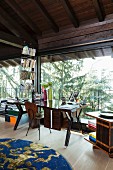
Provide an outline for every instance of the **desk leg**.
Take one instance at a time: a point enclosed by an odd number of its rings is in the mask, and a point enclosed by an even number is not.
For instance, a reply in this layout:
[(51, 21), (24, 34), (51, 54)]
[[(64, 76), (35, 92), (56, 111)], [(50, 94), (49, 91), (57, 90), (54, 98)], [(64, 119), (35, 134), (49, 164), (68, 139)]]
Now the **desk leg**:
[(16, 130), (20, 121), (21, 117), (22, 117), (22, 113), (19, 113), (17, 119), (16, 124), (15, 122), (14, 130)]
[(71, 132), (72, 121), (68, 119), (68, 125), (66, 137), (65, 142), (65, 146), (67, 147), (69, 143)]
[(14, 127), (14, 130), (16, 130), (18, 126), (20, 121), (23, 114), (23, 110), (21, 105), (20, 104), (16, 104), (17, 107), (19, 111), (18, 117)]
[(81, 109), (80, 107), (79, 112), (78, 114), (76, 110), (76, 116), (77, 122), (79, 125), (79, 130), (83, 131), (82, 130), (82, 124), (80, 120), (80, 116), (82, 111), (82, 107)]

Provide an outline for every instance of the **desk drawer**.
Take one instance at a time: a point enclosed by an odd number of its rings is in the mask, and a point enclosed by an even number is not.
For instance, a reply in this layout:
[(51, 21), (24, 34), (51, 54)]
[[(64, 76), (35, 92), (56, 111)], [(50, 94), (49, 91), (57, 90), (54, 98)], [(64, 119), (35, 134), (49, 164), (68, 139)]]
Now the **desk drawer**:
[(57, 130), (61, 130), (63, 119), (62, 113), (57, 109), (44, 108), (44, 125), (45, 127)]

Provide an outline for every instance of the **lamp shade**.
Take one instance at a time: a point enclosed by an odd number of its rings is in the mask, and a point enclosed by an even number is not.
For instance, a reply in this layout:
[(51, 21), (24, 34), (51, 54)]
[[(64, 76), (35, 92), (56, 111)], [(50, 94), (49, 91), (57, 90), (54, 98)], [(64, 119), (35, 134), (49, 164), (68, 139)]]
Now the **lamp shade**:
[(27, 45), (23, 47), (22, 54), (25, 55), (29, 55), (29, 49)]

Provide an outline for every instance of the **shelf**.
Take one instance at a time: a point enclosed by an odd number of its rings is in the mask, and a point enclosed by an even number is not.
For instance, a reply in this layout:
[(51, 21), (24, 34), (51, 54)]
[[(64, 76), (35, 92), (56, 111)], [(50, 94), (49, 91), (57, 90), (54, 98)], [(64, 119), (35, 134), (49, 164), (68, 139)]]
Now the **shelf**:
[(93, 144), (93, 148), (95, 149), (99, 149), (103, 151), (109, 155), (109, 153), (100, 147), (94, 142), (89, 140), (89, 136), (84, 138), (84, 139), (90, 143)]
[(103, 151), (108, 154), (110, 158), (113, 158), (113, 119), (107, 119), (101, 118), (98, 112), (90, 112), (86, 114), (91, 117), (96, 118), (96, 128), (91, 127), (87, 125), (88, 128), (94, 131), (96, 131), (96, 143), (90, 140), (89, 137), (85, 137), (84, 139), (93, 145), (93, 149), (99, 149)]
[(95, 146), (96, 146), (96, 143), (90, 140), (89, 137), (89, 136), (85, 137), (84, 139)]
[(90, 127), (87, 125), (85, 126), (92, 131), (96, 132), (96, 128)]

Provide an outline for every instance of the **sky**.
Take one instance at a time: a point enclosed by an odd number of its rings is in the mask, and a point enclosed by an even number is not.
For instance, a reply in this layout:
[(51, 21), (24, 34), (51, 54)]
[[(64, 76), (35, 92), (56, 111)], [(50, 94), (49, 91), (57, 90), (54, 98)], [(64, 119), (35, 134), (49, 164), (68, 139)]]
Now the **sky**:
[(84, 59), (84, 72), (86, 69), (86, 73), (87, 72), (91, 70), (95, 70), (98, 69), (96, 70), (101, 71), (103, 69), (110, 70), (108, 71), (113, 71), (113, 58), (110, 57), (112, 56), (106, 56), (102, 57), (99, 57), (94, 59), (90, 58), (88, 58)]

